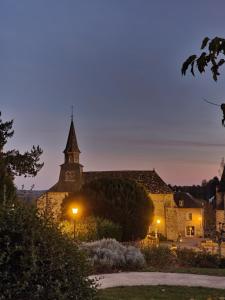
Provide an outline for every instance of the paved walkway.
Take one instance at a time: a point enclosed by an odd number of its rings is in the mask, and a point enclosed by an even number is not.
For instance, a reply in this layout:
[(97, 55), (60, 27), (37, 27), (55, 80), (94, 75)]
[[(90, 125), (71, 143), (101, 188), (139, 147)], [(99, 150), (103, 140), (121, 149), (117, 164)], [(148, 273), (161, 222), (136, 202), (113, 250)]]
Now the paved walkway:
[(153, 285), (189, 286), (206, 287), (210, 288), (225, 289), (225, 277), (215, 276), (200, 275), (190, 274), (166, 273), (158, 272), (123, 272), (121, 273), (105, 274), (93, 276), (90, 276), (90, 278), (98, 278), (100, 286), (98, 287), (101, 289), (120, 286), (128, 286), (149, 285)]

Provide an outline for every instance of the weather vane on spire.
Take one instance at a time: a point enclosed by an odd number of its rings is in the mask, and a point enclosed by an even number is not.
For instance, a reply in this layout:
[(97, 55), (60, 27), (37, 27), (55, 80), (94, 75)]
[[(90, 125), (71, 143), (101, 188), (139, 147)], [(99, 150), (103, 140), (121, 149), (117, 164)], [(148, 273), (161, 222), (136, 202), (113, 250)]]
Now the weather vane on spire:
[(73, 121), (73, 104), (71, 107), (71, 121)]

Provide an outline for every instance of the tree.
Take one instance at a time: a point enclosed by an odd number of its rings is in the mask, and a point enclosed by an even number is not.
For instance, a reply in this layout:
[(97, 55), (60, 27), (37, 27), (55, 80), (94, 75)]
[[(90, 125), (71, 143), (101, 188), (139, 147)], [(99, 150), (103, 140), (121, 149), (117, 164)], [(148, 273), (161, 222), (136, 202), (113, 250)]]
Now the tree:
[(201, 49), (202, 50), (204, 49), (198, 57), (196, 54), (189, 56), (183, 64), (182, 67), (182, 75), (186, 75), (186, 73), (190, 66), (190, 70), (193, 76), (195, 76), (195, 69), (197, 69), (201, 75), (205, 71), (207, 67), (211, 67), (210, 69), (214, 80), (217, 81), (218, 76), (220, 75), (219, 70), (221, 66), (225, 63), (225, 60), (221, 57), (225, 55), (225, 38), (215, 37), (212, 39), (205, 37), (202, 42)]
[(7, 151), (4, 151), (4, 148), (7, 143), (8, 139), (14, 135), (14, 131), (12, 130), (13, 124), (13, 120), (9, 121), (3, 122), (1, 118), (1, 111), (0, 113), (0, 202), (3, 202), (4, 199), (12, 199), (15, 192), (15, 187), (13, 181), (15, 176), (19, 176), (24, 175), (25, 177), (30, 176), (36, 176), (37, 174), (43, 166), (43, 163), (40, 163), (40, 157), (43, 151), (39, 146), (35, 147), (34, 145), (31, 150), (22, 154), (17, 150), (15, 149)]
[(94, 298), (95, 290), (93, 281), (88, 279), (89, 269), (84, 254), (80, 252), (77, 246), (72, 240), (61, 234), (57, 227), (46, 219), (38, 217), (38, 213), (34, 208), (22, 204), (15, 201), (14, 205), (0, 205), (0, 299), (4, 300), (11, 299), (23, 300), (28, 299), (46, 299), (50, 300), (61, 299), (65, 299), (90, 300)]
[(84, 201), (84, 205), (87, 215), (92, 215), (111, 220), (115, 223), (120, 225), (122, 229), (122, 240), (126, 241), (144, 238), (146, 236), (153, 214), (153, 204), (146, 191), (143, 186), (133, 181), (127, 179), (113, 178), (102, 178), (91, 182), (84, 185), (82, 190)]

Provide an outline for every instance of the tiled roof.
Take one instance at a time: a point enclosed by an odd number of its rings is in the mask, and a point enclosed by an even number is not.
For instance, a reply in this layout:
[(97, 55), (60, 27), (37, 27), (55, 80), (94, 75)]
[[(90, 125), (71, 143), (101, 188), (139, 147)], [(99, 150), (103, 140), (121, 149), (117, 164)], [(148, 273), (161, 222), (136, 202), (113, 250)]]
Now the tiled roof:
[(179, 208), (202, 208), (204, 205), (204, 201), (200, 199), (194, 198), (191, 194), (184, 192), (177, 192), (174, 194), (174, 198), (175, 202)]
[(168, 186), (160, 177), (156, 172), (155, 170), (147, 171), (143, 171), (139, 170), (141, 171), (102, 171), (84, 172), (83, 175), (83, 179), (84, 183), (90, 182), (90, 181), (101, 178), (105, 177), (116, 178), (124, 178), (133, 180), (144, 185), (148, 192), (154, 194), (170, 194), (173, 192), (172, 191)]

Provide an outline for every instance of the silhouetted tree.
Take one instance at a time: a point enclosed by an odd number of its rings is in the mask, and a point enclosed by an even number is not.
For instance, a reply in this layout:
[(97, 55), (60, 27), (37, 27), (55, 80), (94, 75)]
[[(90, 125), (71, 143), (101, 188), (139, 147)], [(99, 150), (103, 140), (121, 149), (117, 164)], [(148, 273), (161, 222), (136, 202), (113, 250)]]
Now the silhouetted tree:
[(216, 192), (216, 187), (218, 186), (219, 182), (218, 176), (217, 178), (215, 175), (215, 177), (209, 180), (210, 181), (202, 180), (202, 185), (183, 186), (171, 186), (172, 190), (175, 192), (184, 192), (189, 193), (194, 197), (200, 199), (206, 200), (207, 201), (214, 196), (215, 196)]
[(186, 73), (190, 66), (190, 71), (194, 77), (195, 75), (195, 71), (196, 67), (198, 71), (201, 75), (205, 71), (207, 67), (210, 67), (211, 72), (214, 80), (217, 81), (218, 76), (220, 75), (219, 70), (219, 69), (225, 62), (224, 58), (220, 58), (225, 55), (225, 38), (215, 37), (212, 39), (205, 37), (202, 42), (201, 49), (202, 50), (203, 50), (199, 56), (195, 54), (189, 56), (183, 64), (182, 67), (182, 75), (186, 75)]
[(92, 215), (108, 219), (120, 225), (122, 229), (122, 240), (126, 241), (144, 238), (146, 236), (153, 214), (153, 204), (146, 191), (143, 186), (133, 181), (124, 179), (114, 178), (104, 178), (95, 180), (85, 185), (82, 190), (84, 201), (85, 209), (89, 215)]
[[(12, 199), (15, 193), (15, 187), (13, 181), (15, 176), (25, 175), (25, 177), (30, 176), (35, 176), (42, 167), (44, 163), (39, 163), (40, 157), (42, 153), (42, 149), (38, 146), (37, 147), (33, 146), (31, 151), (27, 151), (22, 154), (17, 150), (13, 149), (14, 150), (4, 151), (4, 148), (9, 138), (13, 137), (14, 131), (12, 130), (13, 124), (13, 120), (5, 122), (4, 123), (0, 117), (0, 203), (5, 199)], [(1, 111), (0, 116), (1, 118)]]

